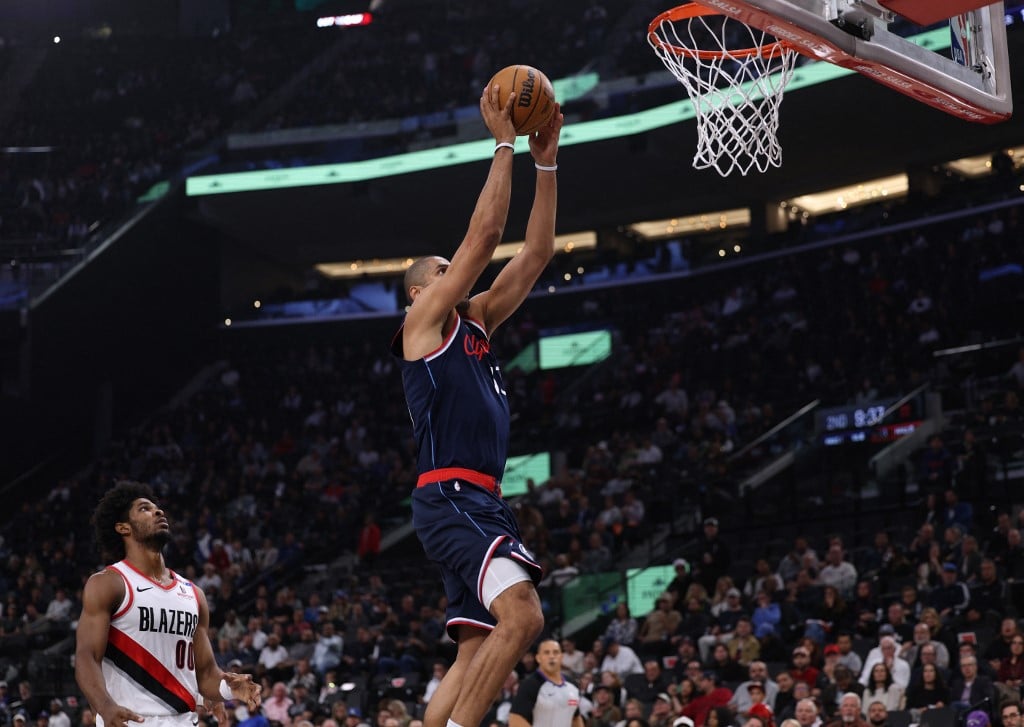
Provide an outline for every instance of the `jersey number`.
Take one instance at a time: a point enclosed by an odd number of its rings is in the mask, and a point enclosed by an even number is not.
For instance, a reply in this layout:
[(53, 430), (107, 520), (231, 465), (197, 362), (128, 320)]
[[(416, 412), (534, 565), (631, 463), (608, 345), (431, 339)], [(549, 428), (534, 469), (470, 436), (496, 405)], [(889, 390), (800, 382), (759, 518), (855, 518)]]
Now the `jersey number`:
[(180, 639), (176, 644), (175, 649), (175, 659), (176, 665), (179, 670), (186, 669), (190, 671), (194, 671), (195, 667), (193, 642)]
[(489, 366), (492, 377), (492, 382), (496, 391), (500, 395), (507, 396), (506, 392), (499, 381), (499, 376), (500, 368), (496, 366)]

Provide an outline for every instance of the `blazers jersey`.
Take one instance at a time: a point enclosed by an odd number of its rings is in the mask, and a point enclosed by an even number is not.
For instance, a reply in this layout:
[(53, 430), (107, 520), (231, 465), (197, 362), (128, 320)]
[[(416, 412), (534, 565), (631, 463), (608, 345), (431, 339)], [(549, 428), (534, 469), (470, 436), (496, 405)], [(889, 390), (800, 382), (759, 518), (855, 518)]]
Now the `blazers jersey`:
[(509, 407), (497, 360), (491, 351), (486, 332), (481, 323), (456, 315), (455, 326), (440, 347), (417, 361), (405, 361), (401, 351), (402, 330), (396, 336), (391, 350), (401, 361), (404, 389), (418, 447), (417, 474), (452, 467), (471, 469), (501, 480), (506, 462), (510, 427)]
[(125, 595), (111, 619), (102, 671), (108, 691), (115, 702), (145, 716), (166, 716), (195, 711), (198, 692), (193, 641), (199, 618), (199, 601), (195, 586), (172, 571), (173, 582), (167, 586), (159, 584), (138, 571), (126, 559), (107, 567), (121, 576), (125, 584)]

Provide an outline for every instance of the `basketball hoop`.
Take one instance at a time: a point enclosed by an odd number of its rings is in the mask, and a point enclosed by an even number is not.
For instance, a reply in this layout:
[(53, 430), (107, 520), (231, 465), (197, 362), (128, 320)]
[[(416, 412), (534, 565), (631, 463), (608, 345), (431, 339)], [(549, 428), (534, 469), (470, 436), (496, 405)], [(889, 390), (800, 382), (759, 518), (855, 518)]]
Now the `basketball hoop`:
[(737, 169), (745, 176), (753, 166), (763, 173), (771, 166), (781, 166), (781, 147), (778, 142), (779, 111), (785, 87), (791, 78), (798, 52), (787, 43), (708, 7), (691, 3), (665, 11), (652, 20), (648, 28), (648, 42), (665, 65), (685, 87), (697, 114), (698, 146), (692, 165), (697, 169), (715, 168), (723, 178)]

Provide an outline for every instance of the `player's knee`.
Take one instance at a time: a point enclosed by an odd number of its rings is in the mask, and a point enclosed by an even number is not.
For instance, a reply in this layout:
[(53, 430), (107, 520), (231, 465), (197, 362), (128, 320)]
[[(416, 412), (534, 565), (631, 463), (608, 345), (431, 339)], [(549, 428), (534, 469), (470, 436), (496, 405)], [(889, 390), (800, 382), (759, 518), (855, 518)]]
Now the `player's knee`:
[(542, 633), (544, 626), (544, 617), (536, 591), (531, 583), (518, 583), (505, 591), (495, 602), (495, 614), (500, 623), (504, 623), (514, 628), (515, 632), (522, 635), (527, 644), (531, 643)]
[(538, 603), (536, 608), (532, 609), (528, 612), (527, 621), (523, 626), (524, 634), (529, 634), (529, 638), (526, 640), (527, 644), (532, 644), (540, 637), (543, 632), (545, 625), (545, 619)]

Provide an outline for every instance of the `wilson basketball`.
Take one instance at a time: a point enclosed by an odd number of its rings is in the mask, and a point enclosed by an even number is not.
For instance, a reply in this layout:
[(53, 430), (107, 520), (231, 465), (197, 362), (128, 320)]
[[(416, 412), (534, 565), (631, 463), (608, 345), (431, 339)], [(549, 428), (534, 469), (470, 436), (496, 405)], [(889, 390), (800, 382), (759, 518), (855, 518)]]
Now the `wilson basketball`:
[(506, 67), (495, 74), (489, 84), (489, 88), (496, 84), (500, 86), (500, 98), (504, 101), (511, 90), (515, 93), (512, 110), (512, 119), (517, 135), (527, 135), (536, 131), (549, 121), (555, 109), (555, 96), (552, 84), (545, 74), (533, 67), (519, 64)]

